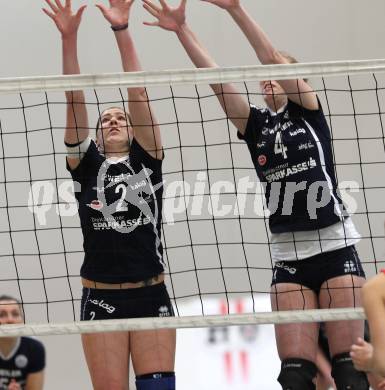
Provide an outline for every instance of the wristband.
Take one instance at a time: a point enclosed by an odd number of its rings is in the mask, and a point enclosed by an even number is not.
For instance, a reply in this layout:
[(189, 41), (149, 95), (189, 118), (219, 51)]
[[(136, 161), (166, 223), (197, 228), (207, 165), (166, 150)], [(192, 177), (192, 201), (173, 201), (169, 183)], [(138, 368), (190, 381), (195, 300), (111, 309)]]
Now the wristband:
[(89, 148), (91, 143), (91, 139), (92, 138), (88, 137), (82, 141), (75, 144), (70, 144), (65, 142), (65, 144), (67, 151), (67, 157), (73, 158), (77, 158), (81, 160), (85, 155)]
[(128, 28), (128, 23), (121, 25), (111, 26), (111, 29), (114, 31), (119, 31), (124, 30)]

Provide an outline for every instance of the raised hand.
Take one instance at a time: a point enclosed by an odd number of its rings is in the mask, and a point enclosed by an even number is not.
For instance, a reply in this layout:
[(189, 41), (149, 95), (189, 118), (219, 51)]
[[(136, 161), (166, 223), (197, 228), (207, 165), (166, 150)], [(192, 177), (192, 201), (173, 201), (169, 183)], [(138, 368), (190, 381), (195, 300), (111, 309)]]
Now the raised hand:
[(102, 4), (96, 4), (96, 7), (98, 7), (107, 21), (113, 26), (125, 26), (128, 22), (131, 7), (135, 0), (109, 0), (109, 8)]
[(53, 20), (57, 27), (63, 37), (66, 37), (77, 34), (78, 29), (81, 21), (82, 15), (84, 11), (87, 6), (85, 5), (81, 6), (75, 14), (72, 10), (71, 0), (65, 0), (65, 5), (61, 4), (61, 0), (45, 0), (50, 9), (43, 8), (43, 11)]
[(209, 3), (210, 3), (226, 10), (228, 10), (232, 8), (235, 8), (240, 6), (240, 0), (200, 0)]
[(168, 6), (165, 0), (159, 0), (160, 6), (156, 5), (153, 1), (149, 0), (142, 0), (144, 8), (153, 16), (157, 19), (157, 21), (151, 22), (144, 22), (145, 25), (152, 26), (157, 26), (162, 28), (166, 30), (177, 32), (185, 22), (185, 18), (186, 0), (182, 0), (178, 7), (173, 8)]

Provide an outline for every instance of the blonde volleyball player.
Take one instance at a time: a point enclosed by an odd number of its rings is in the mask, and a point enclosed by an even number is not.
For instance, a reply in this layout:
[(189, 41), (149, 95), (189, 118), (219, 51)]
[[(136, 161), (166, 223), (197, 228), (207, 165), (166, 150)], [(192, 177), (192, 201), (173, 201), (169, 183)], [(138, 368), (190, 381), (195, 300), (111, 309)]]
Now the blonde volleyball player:
[[(84, 94), (80, 91), (67, 92), (67, 126), (64, 139), (68, 148), (67, 165), (73, 179), (79, 190), (76, 194), (84, 241), (85, 256), (81, 271), (83, 289), (81, 320), (93, 320), (144, 317), (173, 316), (173, 309), (164, 282), (162, 250), (160, 231), (162, 211), (162, 166), (163, 154), (160, 131), (150, 106), (145, 88), (130, 88), (128, 92), (128, 115), (124, 108), (112, 107), (102, 112), (98, 120), (96, 141), (91, 140)], [(136, 376), (137, 390), (175, 390), (174, 364), (176, 343), (174, 330), (155, 330), (151, 331), (104, 333), (82, 335), (83, 347), (94, 389), (99, 390), (117, 390), (128, 389), (129, 359), (131, 355)], [(64, 74), (80, 74), (77, 52), (77, 41), (78, 29), (85, 6), (80, 7), (76, 13), (72, 11), (70, 0), (46, 0), (48, 7), (45, 12), (55, 23), (62, 36)], [(102, 4), (96, 5), (110, 25), (119, 49), (124, 71), (140, 71), (141, 67), (128, 26), (133, 0), (109, 0), (109, 7)]]
[[(269, 223), (271, 233), (272, 253), (275, 263), (271, 293), (273, 310), (286, 310), (360, 306), (360, 288), (364, 281), (364, 273), (354, 245), (359, 240), (359, 236), (339, 197), (334, 171), (330, 132), (317, 95), (306, 81), (294, 79), (281, 81), (268, 80), (261, 83), (262, 92), (267, 108), (262, 109), (251, 106), (237, 92), (233, 85), (211, 85), (228, 117), (238, 130), (238, 136), (246, 141), (259, 179), (266, 184), (266, 202), (271, 208)], [(278, 380), (284, 390), (311, 390), (315, 388), (314, 381), (317, 371), (315, 363), (318, 344), (318, 323), (281, 325), (276, 326), (277, 345), (282, 364)], [(367, 390), (368, 386), (365, 374), (354, 369), (349, 353), (350, 346), (357, 337), (363, 335), (363, 321), (348, 321), (325, 324), (332, 357), (332, 371), (338, 390), (354, 389)], [(189, 56), (197, 67), (218, 67), (202, 46), (187, 24), (185, 16), (185, 0), (176, 8), (170, 7), (165, 0), (154, 1), (143, 0), (144, 8), (158, 20), (147, 24), (175, 32)], [(276, 50), (264, 32), (249, 16), (238, 0), (206, 0), (211, 3), (228, 11), (249, 40), (262, 64), (284, 64), (295, 61), (291, 57)], [(270, 203), (269, 198), (280, 200), (275, 204)]]

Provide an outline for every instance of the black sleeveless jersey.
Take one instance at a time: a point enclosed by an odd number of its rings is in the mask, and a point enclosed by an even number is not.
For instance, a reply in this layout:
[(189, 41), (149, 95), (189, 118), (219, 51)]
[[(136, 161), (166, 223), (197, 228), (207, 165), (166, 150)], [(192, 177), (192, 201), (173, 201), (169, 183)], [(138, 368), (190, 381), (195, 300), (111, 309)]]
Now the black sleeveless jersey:
[(317, 110), (308, 110), (288, 99), (288, 104), (282, 109), (274, 113), (267, 109), (259, 109), (252, 105), (244, 137), (238, 132), (239, 138), (244, 139), (248, 146), (257, 175), (265, 187), (265, 196), (268, 208), (270, 212), (269, 225), (272, 233), (278, 233), (315, 230), (324, 228), (342, 220), (346, 214), (337, 190), (337, 184), (334, 171), (331, 137), (330, 131), (321, 107)]
[(100, 154), (93, 140), (85, 155), (76, 169), (72, 171), (66, 164), (74, 181), (76, 198), (78, 202), (79, 213), (84, 240), (83, 244), (85, 255), (81, 271), (81, 276), (87, 279), (107, 283), (137, 282), (154, 276), (164, 271), (162, 256), (163, 252), (161, 238), (162, 196), (163, 192), (162, 179), (162, 161), (156, 159), (149, 155), (134, 138), (129, 155), (126, 159), (116, 162), (112, 162)]
[(45, 350), (43, 344), (37, 340), (26, 337), (21, 337), (10, 356), (3, 356), (0, 352), (0, 390), (7, 390), (12, 380), (16, 381), (20, 386), (22, 390), (25, 389), (26, 381), (28, 375), (42, 371), (45, 367)]

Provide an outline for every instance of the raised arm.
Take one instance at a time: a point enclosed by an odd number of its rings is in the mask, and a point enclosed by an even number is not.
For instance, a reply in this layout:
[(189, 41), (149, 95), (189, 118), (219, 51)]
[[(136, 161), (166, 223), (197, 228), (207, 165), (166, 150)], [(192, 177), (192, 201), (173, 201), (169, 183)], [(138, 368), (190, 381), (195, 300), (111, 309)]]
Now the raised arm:
[[(227, 11), (238, 25), (254, 49), (258, 58), (262, 64), (283, 64), (290, 63), (288, 59), (275, 49), (268, 37), (262, 29), (251, 17), (242, 5), (239, 0), (201, 0), (215, 5)], [(280, 84), (287, 94), (289, 99), (306, 108), (312, 110), (318, 109), (318, 101), (315, 93), (308, 83), (301, 79), (296, 79), (292, 80), (279, 80)]]
[[(128, 88), (128, 107), (131, 118), (134, 135), (136, 139), (147, 152), (155, 158), (161, 159), (163, 154), (160, 130), (157, 121), (149, 103), (147, 93), (145, 88)], [(116, 31), (114, 32), (120, 53), (124, 72), (140, 71), (142, 70), (134, 43), (128, 27), (131, 8), (135, 0), (109, 0), (109, 8), (101, 4), (96, 4), (105, 18)]]
[[(154, 22), (145, 22), (144, 24), (151, 26), (157, 26), (167, 30), (175, 32), (179, 40), (195, 66), (199, 68), (214, 68), (218, 67), (207, 51), (201, 44), (186, 22), (185, 14), (186, 0), (182, 0), (179, 6), (175, 8), (169, 7), (165, 0), (159, 0), (160, 6), (149, 0), (142, 0), (144, 8), (158, 20)], [(250, 110), (249, 104), (239, 93), (233, 84), (212, 84), (211, 87), (215, 93), (222, 107), (226, 114), (238, 130), (244, 134)]]
[[(58, 0), (45, 0), (50, 9), (43, 9), (44, 12), (53, 20), (61, 34), (62, 41), (63, 69), (63, 74), (80, 74), (80, 69), (77, 52), (77, 35), (82, 15), (86, 6), (81, 6), (75, 14), (72, 10), (71, 0), (66, 0), (64, 5)], [(85, 104), (85, 100), (83, 91), (66, 91), (67, 109), (66, 129), (64, 139), (67, 144), (78, 144), (87, 138), (89, 134), (89, 129), (87, 112)], [(72, 170), (79, 164), (80, 159), (76, 157), (67, 159)]]

